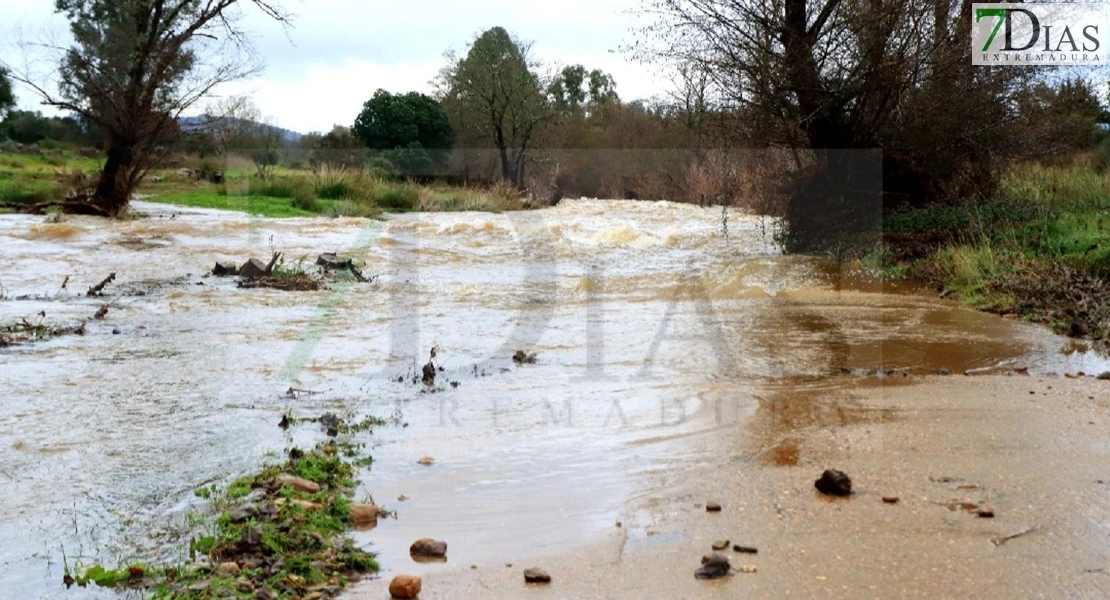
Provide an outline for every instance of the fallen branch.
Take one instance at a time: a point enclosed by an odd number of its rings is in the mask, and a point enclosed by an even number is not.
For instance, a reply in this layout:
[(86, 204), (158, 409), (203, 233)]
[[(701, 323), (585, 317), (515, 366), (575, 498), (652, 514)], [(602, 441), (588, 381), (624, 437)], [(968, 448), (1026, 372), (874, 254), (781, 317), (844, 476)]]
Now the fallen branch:
[(1026, 529), (1009, 535), (990, 538), (991, 543), (997, 547), (1002, 545), (1012, 540), (1036, 531), (1039, 527), (1030, 527)]
[(105, 286), (114, 281), (116, 275), (113, 271), (112, 273), (98, 284), (92, 287), (90, 287), (87, 293), (88, 297), (98, 296)]

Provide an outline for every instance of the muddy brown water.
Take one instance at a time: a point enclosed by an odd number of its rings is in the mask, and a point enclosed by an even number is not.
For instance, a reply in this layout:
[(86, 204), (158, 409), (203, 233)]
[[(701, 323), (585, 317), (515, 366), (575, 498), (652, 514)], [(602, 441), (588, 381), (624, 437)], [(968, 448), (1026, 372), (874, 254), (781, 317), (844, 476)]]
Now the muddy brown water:
[[(76, 324), (110, 301), (107, 319), (88, 323), (88, 333), (0, 351), (0, 589), (11, 598), (111, 597), (106, 591), (62, 589), (63, 553), (70, 565), (143, 558), (152, 562), (179, 560), (190, 513), (203, 510), (192, 490), (251, 471), (293, 444), (310, 445), (322, 435), (310, 425), (286, 433), (275, 426), (285, 411), (314, 416), (326, 411), (395, 416), (403, 424), (378, 427), (371, 439), (374, 465), (363, 474), (359, 492), (398, 513), (355, 539), (381, 552), (383, 567), (407, 560), (408, 543), (425, 535), (449, 541), (449, 563), (515, 562), (588, 544), (630, 515), (630, 501), (648, 492), (661, 472), (712, 458), (715, 449), (701, 441), (707, 432), (729, 431), (766, 464), (794, 465), (802, 451), (792, 439), (798, 431), (884, 418), (882, 414), (832, 402), (813, 402), (815, 392), (879, 382), (841, 374), (841, 367), (898, 369), (914, 373), (1027, 365), (1032, 373), (1107, 370), (1108, 361), (1039, 328), (976, 312), (839, 268), (818, 258), (778, 255), (768, 220), (733, 214), (723, 237), (719, 210), (667, 203), (579, 200), (541, 211), (499, 215), (476, 213), (403, 215), (382, 222), (353, 219), (260, 219), (237, 214), (137, 203), (145, 218), (121, 223), (79, 218), (48, 224), (40, 217), (0, 214), (0, 323), (45, 313), (48, 324)], [(332, 250), (357, 257), (379, 279), (369, 284), (337, 283), (321, 293), (237, 289), (233, 280), (202, 276), (216, 261), (268, 256), (274, 247), (293, 261)], [(408, 380), (434, 345), (442, 368), (434, 393)], [(103, 298), (86, 298), (83, 292), (113, 271), (118, 275)], [(514, 365), (510, 357), (519, 348), (539, 354), (535, 365)], [(432, 467), (416, 464), (423, 455), (436, 458)], [(289, 387), (317, 392), (288, 397)]]

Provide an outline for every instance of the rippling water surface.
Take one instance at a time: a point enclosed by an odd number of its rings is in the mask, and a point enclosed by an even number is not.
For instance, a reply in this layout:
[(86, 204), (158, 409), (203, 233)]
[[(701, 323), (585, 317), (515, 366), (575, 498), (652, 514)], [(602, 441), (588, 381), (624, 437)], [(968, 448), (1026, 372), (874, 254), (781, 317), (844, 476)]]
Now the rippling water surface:
[[(358, 490), (399, 513), (357, 539), (388, 553), (425, 534), (452, 540), (452, 560), (473, 561), (548, 552), (583, 543), (613, 525), (630, 500), (650, 488), (657, 475), (711, 451), (694, 442), (702, 432), (757, 422), (768, 426), (737, 428), (755, 453), (782, 465), (797, 459), (790, 431), (848, 417), (811, 401), (814, 391), (847, 384), (840, 367), (905, 369), (912, 373), (1024, 364), (1034, 371), (1097, 371), (1107, 363), (1042, 331), (861, 278), (815, 258), (778, 256), (765, 219), (733, 215), (723, 237), (720, 210), (667, 203), (581, 200), (540, 211), (499, 215), (473, 213), (402, 215), (384, 222), (353, 219), (275, 220), (139, 203), (147, 218), (121, 222), (74, 218), (52, 225), (35, 216), (0, 215), (0, 323), (44, 313), (49, 324), (76, 324), (110, 301), (107, 319), (88, 322), (86, 334), (0, 351), (0, 588), (13, 598), (95, 597), (106, 592), (61, 589), (63, 549), (71, 565), (138, 555), (172, 561), (187, 514), (200, 508), (193, 489), (247, 472), (294, 443), (311, 444), (318, 434), (309, 427), (289, 434), (275, 427), (284, 411), (313, 416), (326, 411), (396, 416), (405, 424), (378, 428), (372, 437), (375, 462)], [(275, 248), (291, 262), (333, 250), (359, 258), (378, 279), (370, 284), (337, 283), (321, 293), (238, 289), (233, 280), (203, 276), (215, 261), (268, 256)], [(397, 379), (419, 369), (435, 345), (442, 368), (435, 393)], [(118, 275), (104, 298), (86, 298), (83, 291), (113, 271)], [(515, 366), (510, 358), (517, 348), (539, 353), (536, 365)], [(436, 457), (432, 468), (415, 464), (424, 455)], [(318, 393), (287, 396), (289, 387)]]

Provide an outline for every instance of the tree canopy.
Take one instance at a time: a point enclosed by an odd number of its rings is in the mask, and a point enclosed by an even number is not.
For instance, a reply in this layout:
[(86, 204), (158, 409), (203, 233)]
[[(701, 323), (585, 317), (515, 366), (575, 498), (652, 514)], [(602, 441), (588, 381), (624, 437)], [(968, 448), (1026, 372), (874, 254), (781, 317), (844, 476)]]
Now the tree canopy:
[(428, 170), (432, 163), (440, 161), (453, 144), (454, 135), (448, 116), (440, 104), (434, 98), (415, 92), (394, 95), (380, 88), (364, 105), (351, 130), (367, 148), (383, 152), (384, 157), (401, 169), (405, 173), (417, 173)]
[(15, 98), (11, 82), (9, 78), (8, 73), (3, 67), (0, 67), (0, 116), (2, 116), (9, 110), (15, 106)]
[(565, 67), (553, 80), (547, 90), (558, 112), (564, 115), (575, 114), (582, 110), (593, 111), (610, 103), (619, 103), (619, 97), (615, 90), (615, 81), (611, 76), (598, 69), (587, 71), (585, 67), (579, 64)]
[(478, 36), (463, 59), (455, 59), (441, 72), (441, 93), (455, 120), (466, 124), (466, 132), (473, 135), (475, 143), (492, 143), (499, 157), (502, 178), (519, 186), (523, 184), (525, 164), (536, 145), (541, 127), (554, 120), (556, 113), (546, 93), (547, 88), (535, 71), (536, 63), (530, 59), (530, 45), (518, 40), (502, 27), (494, 27)]

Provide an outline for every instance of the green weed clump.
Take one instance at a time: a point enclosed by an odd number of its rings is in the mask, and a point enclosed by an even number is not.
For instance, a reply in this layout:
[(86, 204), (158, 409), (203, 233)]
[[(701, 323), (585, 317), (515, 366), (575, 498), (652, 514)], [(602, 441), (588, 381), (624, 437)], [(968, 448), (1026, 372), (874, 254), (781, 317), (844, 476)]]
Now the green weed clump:
[[(332, 440), (306, 452), (294, 448), (285, 462), (269, 465), (254, 474), (238, 478), (222, 491), (214, 485), (197, 489), (194, 494), (209, 501), (218, 514), (210, 530), (189, 540), (189, 562), (173, 567), (148, 568), (140, 562), (114, 570), (97, 564), (74, 574), (66, 561), (64, 582), (68, 585), (143, 588), (150, 598), (199, 600), (218, 597), (241, 598), (336, 598), (349, 583), (364, 574), (379, 569), (373, 554), (356, 547), (345, 533), (354, 526), (351, 496), (355, 487), (356, 461), (349, 457), (362, 445)], [(291, 475), (317, 484), (320, 491), (306, 492), (285, 483), (281, 477)], [(356, 431), (362, 424), (344, 426), (344, 431)]]

